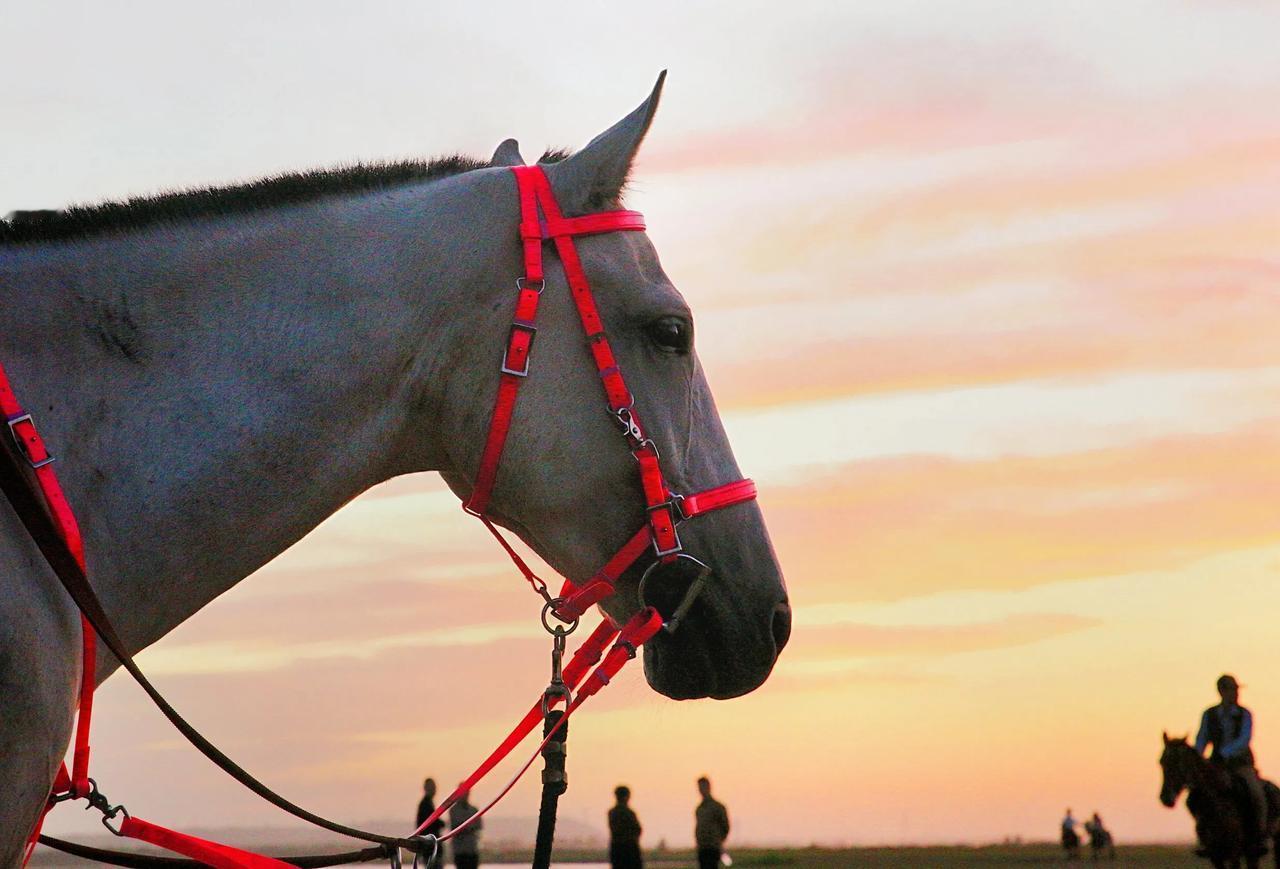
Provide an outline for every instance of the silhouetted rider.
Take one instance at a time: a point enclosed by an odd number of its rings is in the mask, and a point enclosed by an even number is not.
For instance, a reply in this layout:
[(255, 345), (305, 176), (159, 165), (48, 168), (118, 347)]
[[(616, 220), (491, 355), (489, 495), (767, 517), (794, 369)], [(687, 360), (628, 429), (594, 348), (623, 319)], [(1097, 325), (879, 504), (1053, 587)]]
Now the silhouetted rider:
[(1252, 716), (1249, 710), (1239, 705), (1238, 699), (1240, 686), (1233, 676), (1224, 673), (1217, 681), (1216, 686), (1221, 699), (1220, 703), (1204, 711), (1195, 744), (1197, 752), (1203, 755), (1206, 746), (1211, 744), (1213, 748), (1208, 760), (1227, 770), (1245, 784), (1253, 809), (1254, 822), (1255, 852), (1260, 855), (1266, 853), (1268, 809), (1263, 786), (1257, 772), (1250, 744), (1252, 733)]

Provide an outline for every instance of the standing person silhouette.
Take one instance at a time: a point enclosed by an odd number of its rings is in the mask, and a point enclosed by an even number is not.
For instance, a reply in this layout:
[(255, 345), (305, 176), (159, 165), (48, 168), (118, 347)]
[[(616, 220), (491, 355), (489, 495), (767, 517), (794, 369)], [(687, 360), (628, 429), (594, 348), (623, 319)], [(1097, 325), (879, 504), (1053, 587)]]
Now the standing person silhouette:
[[(415, 826), (420, 826), (435, 810), (434, 800), (437, 790), (436, 781), (429, 777), (424, 780), (423, 787), (424, 794), (418, 805), (416, 817)], [(445, 826), (443, 818), (437, 820), (426, 829), (421, 832), (439, 837), (443, 831)]]
[(478, 809), (469, 802), (470, 790), (461, 793), (458, 799), (450, 809), (450, 826), (455, 832), (452, 839), (454, 865), (459, 869), (476, 869), (479, 865), (478, 838), (483, 826), (483, 818), (477, 818), (463, 830), (457, 831), (461, 825), (476, 814)]
[(730, 831), (729, 820), (725, 806), (711, 796), (711, 782), (704, 776), (697, 780), (698, 789), (702, 799), (695, 811), (695, 837), (699, 869), (717, 869), (720, 865), (724, 843)]
[[(423, 781), (423, 796), (418, 805), (416, 816), (415, 827), (421, 826), (436, 809), (434, 799), (438, 789), (433, 778), (429, 777)], [(445, 822), (441, 817), (421, 832), (439, 837), (445, 829)], [(439, 855), (430, 862), (429, 869), (433, 869), (441, 865), (441, 859)]]
[(637, 815), (629, 806), (631, 792), (627, 786), (618, 786), (614, 791), (616, 803), (608, 812), (608, 820), (610, 835), (609, 855), (611, 869), (642, 869), (643, 863), (639, 841), (642, 831)]

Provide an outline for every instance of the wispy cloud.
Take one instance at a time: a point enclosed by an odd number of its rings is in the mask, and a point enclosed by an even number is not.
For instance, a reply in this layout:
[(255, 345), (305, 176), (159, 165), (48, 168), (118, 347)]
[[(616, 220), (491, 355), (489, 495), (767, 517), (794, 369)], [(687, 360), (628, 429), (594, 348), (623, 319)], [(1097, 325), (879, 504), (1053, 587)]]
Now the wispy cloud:
[(979, 461), (908, 456), (849, 465), (821, 480), (813, 478), (801, 486), (768, 490), (764, 505), (797, 595), (812, 601), (891, 599), (946, 589), (977, 588), (1022, 588), (1060, 580), (1172, 566), (1218, 551), (1253, 546), (1275, 538), (1275, 493), (1280, 490), (1280, 439), (1274, 424), (1236, 433), (1143, 441), (1105, 449), (1056, 455), (993, 457)]

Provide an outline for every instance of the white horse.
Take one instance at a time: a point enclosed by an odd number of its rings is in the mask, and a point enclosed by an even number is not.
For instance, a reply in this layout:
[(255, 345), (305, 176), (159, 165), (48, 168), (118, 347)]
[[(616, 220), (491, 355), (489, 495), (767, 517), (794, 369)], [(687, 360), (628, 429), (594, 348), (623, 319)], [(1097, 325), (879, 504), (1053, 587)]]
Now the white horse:
[[(515, 141), (507, 140), (488, 163), (453, 160), (305, 173), (245, 185), (81, 209), (0, 225), (0, 358), (58, 460), (59, 475), (83, 528), (90, 579), (130, 650), (142, 650), (289, 546), (358, 493), (397, 475), (434, 469), (465, 499), (479, 461), (521, 264), (516, 186), (507, 166), (522, 163)], [(645, 520), (634, 464), (602, 406), (600, 385), (553, 251), (547, 246), (548, 272), (532, 369), (521, 396), (489, 511), (567, 578), (589, 577)], [(6, 502), (0, 518), (0, 867), (15, 865), (67, 747), (74, 714), (80, 652), (79, 615)], [(621, 365), (675, 491), (698, 491), (741, 477), (692, 346), (692, 317), (643, 232), (616, 232), (579, 239), (578, 246)], [(644, 670), (652, 687), (673, 698), (730, 697), (754, 690), (768, 675), (791, 627), (785, 588), (759, 509), (753, 501), (712, 513), (680, 529), (686, 545), (715, 571), (680, 631), (645, 645)], [(661, 81), (645, 103), (578, 153), (545, 164), (556, 198), (569, 216), (615, 207), (660, 95)], [(619, 619), (637, 610), (635, 587), (642, 560), (603, 607)], [(96, 664), (99, 682), (117, 667), (105, 652)]]

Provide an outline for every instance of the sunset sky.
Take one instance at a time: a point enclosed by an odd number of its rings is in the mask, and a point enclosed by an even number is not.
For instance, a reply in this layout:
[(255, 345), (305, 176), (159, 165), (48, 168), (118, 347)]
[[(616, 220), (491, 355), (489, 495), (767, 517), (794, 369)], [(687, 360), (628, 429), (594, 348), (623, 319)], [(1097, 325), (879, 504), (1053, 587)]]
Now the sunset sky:
[[(691, 844), (695, 778), (706, 772), (734, 820), (732, 843), (916, 843), (1052, 837), (1063, 808), (1102, 813), (1120, 841), (1190, 838), (1190, 817), (1158, 805), (1160, 733), (1193, 729), (1223, 670), (1240, 676), (1262, 774), (1280, 776), (1280, 318), (1280, 9), (1266, 2), (793, 3), (556, 4), (551, 12), (506, 2), (438, 7), (412, 3), (43, 4), (0, 2), (0, 53), (7, 67), (0, 208), (39, 208), (366, 158), (463, 152), (485, 157), (507, 135), (520, 139), (526, 156), (584, 143), (643, 100), (659, 70), (670, 69), (665, 96), (637, 168), (628, 206), (643, 211), (667, 271), (695, 311), (700, 355), (744, 471), (755, 479), (795, 607), (795, 633), (769, 684), (743, 700), (675, 703), (652, 693), (635, 667), (575, 718), (564, 815), (601, 829), (614, 784), (629, 783), (648, 843)], [(308, 809), (354, 821), (409, 821), (426, 773), (448, 788), (485, 755), (546, 682), (544, 644), (528, 592), (499, 549), (435, 476), (399, 479), (365, 495), (139, 658), (177, 706), (229, 754)], [(136, 813), (162, 824), (288, 826), (291, 819), (243, 791), (185, 745), (132, 684), (117, 676), (98, 695), (93, 773)], [(495, 813), (535, 814), (536, 772)], [(88, 815), (62, 810), (48, 822), (54, 833), (94, 832)], [(486, 801), (507, 776), (501, 771), (475, 793)]]

